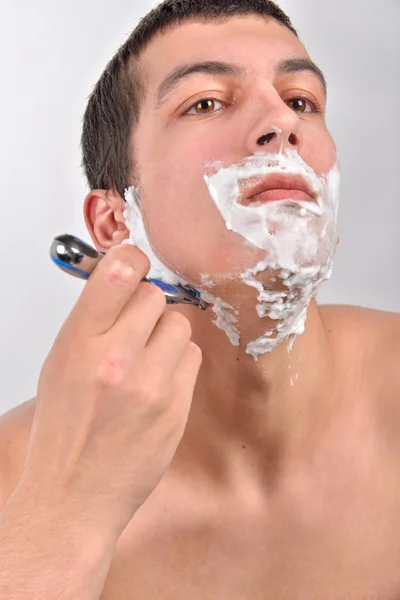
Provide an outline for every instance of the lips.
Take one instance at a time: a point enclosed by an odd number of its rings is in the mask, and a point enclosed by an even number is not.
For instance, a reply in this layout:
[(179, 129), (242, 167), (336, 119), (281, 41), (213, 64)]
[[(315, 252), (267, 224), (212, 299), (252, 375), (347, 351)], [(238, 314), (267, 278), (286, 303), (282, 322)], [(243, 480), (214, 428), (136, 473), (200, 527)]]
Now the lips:
[(306, 201), (316, 201), (317, 195), (308, 183), (302, 176), (296, 175), (285, 175), (278, 173), (266, 176), (254, 178), (245, 181), (240, 184), (240, 197), (239, 204), (246, 206), (250, 205), (256, 202), (259, 203), (287, 199)]

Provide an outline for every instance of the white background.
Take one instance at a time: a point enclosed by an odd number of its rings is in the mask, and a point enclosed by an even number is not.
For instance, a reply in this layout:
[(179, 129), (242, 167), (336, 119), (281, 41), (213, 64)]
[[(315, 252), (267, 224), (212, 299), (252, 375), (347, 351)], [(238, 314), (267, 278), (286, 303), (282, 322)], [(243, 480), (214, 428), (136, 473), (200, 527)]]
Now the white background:
[[(35, 395), (41, 366), (60, 328), (85, 283), (67, 275), (54, 266), (48, 254), (54, 235), (72, 233), (90, 242), (82, 214), (83, 200), (88, 190), (80, 166), (81, 158), (79, 146), (82, 118), (88, 96), (106, 64), (141, 18), (155, 3), (111, 0), (0, 0), (1, 145), (0, 150), (1, 180), (1, 211), (0, 414)], [(333, 3), (319, 0), (282, 0), (280, 4), (290, 17), (310, 55), (326, 74), (328, 82), (328, 125), (338, 146), (341, 161), (342, 183), (340, 214), (340, 241), (332, 280), (324, 285), (319, 297), (320, 302), (353, 304), (400, 312), (400, 243), (399, 126), (400, 96), (399, 42), (400, 0), (337, 0)]]

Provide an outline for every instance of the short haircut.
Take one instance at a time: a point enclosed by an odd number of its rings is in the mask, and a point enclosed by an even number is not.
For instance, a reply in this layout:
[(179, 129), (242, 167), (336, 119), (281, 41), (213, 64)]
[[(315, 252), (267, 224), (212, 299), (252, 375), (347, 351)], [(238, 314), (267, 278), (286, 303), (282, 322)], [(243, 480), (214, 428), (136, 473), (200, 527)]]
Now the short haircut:
[(299, 37), (288, 16), (272, 0), (165, 0), (143, 17), (128, 38), (107, 65), (89, 97), (87, 106), (84, 113), (81, 139), (82, 167), (91, 190), (96, 189), (112, 190), (124, 198), (124, 192), (135, 175), (135, 166), (132, 159), (133, 149), (130, 144), (132, 129), (138, 121), (141, 102), (145, 94), (144, 85), (140, 75), (139, 57), (141, 53), (157, 33), (190, 20), (206, 22), (212, 21), (222, 23), (231, 17), (241, 15), (259, 15), (267, 20), (274, 19)]

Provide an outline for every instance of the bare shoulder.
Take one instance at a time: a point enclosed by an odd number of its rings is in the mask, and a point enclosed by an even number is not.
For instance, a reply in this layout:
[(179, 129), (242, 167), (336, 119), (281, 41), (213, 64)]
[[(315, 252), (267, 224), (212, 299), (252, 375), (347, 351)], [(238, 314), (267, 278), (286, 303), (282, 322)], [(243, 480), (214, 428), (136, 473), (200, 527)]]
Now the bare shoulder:
[(324, 324), (336, 350), (352, 363), (358, 373), (362, 374), (363, 379), (369, 390), (375, 390), (375, 394), (381, 397), (386, 395), (399, 397), (398, 405), (400, 411), (400, 313), (391, 312), (362, 307), (343, 305), (325, 305), (319, 307)]
[(0, 508), (14, 489), (18, 482), (24, 465), (29, 437), (35, 410), (35, 397), (16, 406), (0, 416)]
[(348, 321), (354, 321), (354, 323), (363, 323), (370, 327), (379, 326), (387, 324), (396, 325), (400, 329), (400, 312), (393, 312), (359, 306), (335, 304), (327, 304), (318, 306), (326, 319), (342, 319)]
[(395, 432), (395, 436), (399, 440), (400, 422), (400, 313), (391, 312), (355, 306), (337, 305), (325, 305), (320, 307), (322, 318), (328, 334), (332, 339), (338, 354), (345, 357), (345, 361), (351, 363), (345, 365), (346, 370), (353, 368), (352, 373), (358, 376), (357, 388), (367, 397), (371, 398), (377, 410), (381, 424)]
[(323, 305), (319, 307), (327, 330), (345, 338), (349, 342), (351, 337), (355, 343), (362, 345), (366, 348), (368, 357), (368, 350), (373, 355), (378, 351), (387, 356), (397, 352), (397, 357), (399, 357), (400, 349), (400, 313), (380, 310), (363, 307), (347, 305)]

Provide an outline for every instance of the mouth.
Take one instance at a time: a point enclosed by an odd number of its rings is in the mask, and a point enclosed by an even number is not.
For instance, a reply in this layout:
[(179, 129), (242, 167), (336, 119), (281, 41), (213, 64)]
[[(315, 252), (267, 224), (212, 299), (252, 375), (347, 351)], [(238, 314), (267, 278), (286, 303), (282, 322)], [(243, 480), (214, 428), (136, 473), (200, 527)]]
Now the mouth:
[(244, 206), (252, 206), (261, 204), (272, 201), (284, 200), (303, 201), (316, 202), (317, 194), (303, 177), (298, 175), (285, 175), (277, 173), (268, 176), (252, 178), (243, 182), (240, 186), (240, 198), (237, 202)]

